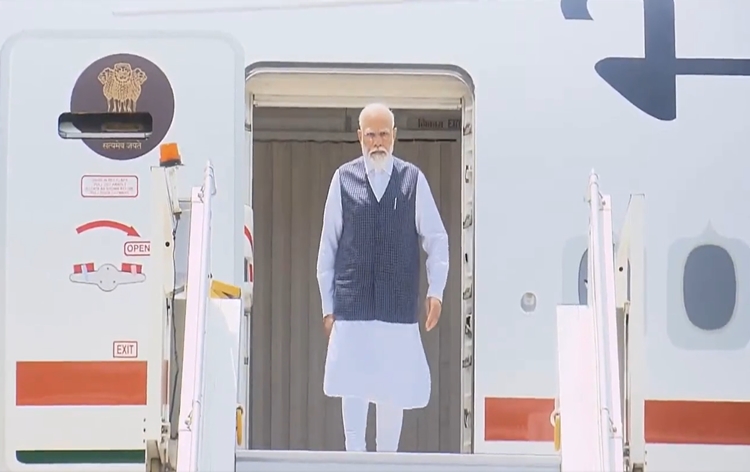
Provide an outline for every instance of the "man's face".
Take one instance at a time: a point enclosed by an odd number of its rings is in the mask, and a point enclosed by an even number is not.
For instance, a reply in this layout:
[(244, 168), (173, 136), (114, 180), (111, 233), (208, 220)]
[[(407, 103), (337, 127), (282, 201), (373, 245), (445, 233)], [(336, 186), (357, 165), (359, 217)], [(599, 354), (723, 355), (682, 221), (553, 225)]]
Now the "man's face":
[(362, 117), (361, 129), (358, 130), (358, 136), (361, 144), (363, 155), (370, 157), (376, 162), (382, 161), (387, 157), (392, 154), (396, 131), (393, 125), (389, 114), (374, 112)]

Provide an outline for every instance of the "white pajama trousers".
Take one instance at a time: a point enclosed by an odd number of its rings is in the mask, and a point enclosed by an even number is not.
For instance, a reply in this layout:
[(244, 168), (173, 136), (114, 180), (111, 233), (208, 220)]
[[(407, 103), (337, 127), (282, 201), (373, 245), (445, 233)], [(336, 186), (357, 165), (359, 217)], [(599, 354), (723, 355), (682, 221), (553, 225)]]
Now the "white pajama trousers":
[[(366, 447), (365, 435), (367, 423), (368, 410), (370, 402), (361, 398), (345, 397), (342, 401), (342, 411), (346, 451), (366, 452)], [(376, 451), (381, 452), (397, 452), (401, 433), (403, 417), (403, 409), (384, 404), (375, 404), (376, 410)]]
[(376, 321), (347, 321), (339, 320), (334, 323), (328, 346), (324, 378), (324, 393), (330, 397), (340, 397), (342, 401), (342, 411), (347, 451), (365, 451), (365, 431), (369, 404), (374, 402), (376, 409), (377, 451), (397, 451), (404, 410), (422, 408), (428, 404), (431, 394), (431, 375), (422, 343), (418, 324), (401, 324)]

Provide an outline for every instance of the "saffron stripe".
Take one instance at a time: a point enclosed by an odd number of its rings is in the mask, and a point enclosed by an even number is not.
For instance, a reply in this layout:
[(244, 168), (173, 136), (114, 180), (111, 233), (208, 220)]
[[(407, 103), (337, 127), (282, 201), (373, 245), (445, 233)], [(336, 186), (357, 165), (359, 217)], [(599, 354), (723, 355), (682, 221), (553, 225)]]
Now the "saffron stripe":
[[(645, 400), (645, 430), (646, 442), (652, 444), (679, 444), (734, 445), (750, 446), (750, 402), (675, 400)], [(544, 398), (507, 398), (487, 397), (485, 401), (485, 426), (484, 437), (486, 441), (535, 441), (548, 442), (553, 440), (553, 429), (549, 420), (554, 407), (554, 399)]]
[(147, 361), (26, 361), (16, 363), (16, 406), (106, 406), (147, 405)]
[(485, 398), (485, 441), (539, 441), (548, 442), (553, 441), (553, 429), (550, 423), (550, 417), (555, 405), (554, 399), (534, 398), (490, 398)]
[(647, 443), (662, 444), (697, 444), (720, 445), (750, 445), (750, 402), (710, 401), (681, 401), (647, 400), (645, 404), (645, 434)]

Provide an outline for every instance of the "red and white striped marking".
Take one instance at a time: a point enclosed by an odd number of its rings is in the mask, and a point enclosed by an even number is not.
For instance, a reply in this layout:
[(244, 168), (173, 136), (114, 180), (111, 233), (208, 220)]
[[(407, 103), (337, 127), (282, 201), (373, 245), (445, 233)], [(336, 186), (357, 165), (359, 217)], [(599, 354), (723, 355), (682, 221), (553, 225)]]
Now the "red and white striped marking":
[(121, 266), (121, 272), (125, 272), (135, 274), (141, 274), (142, 272), (142, 265), (140, 264), (126, 263), (122, 263)]
[(73, 271), (75, 274), (90, 273), (95, 272), (95, 264), (93, 263), (85, 263), (83, 264), (75, 264), (73, 267)]

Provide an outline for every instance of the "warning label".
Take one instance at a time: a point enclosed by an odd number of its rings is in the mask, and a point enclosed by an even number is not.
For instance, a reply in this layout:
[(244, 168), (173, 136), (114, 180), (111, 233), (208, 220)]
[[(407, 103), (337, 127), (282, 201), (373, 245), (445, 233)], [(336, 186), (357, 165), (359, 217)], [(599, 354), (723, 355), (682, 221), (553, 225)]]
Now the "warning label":
[(139, 194), (139, 183), (137, 175), (84, 175), (81, 179), (81, 196), (85, 198), (136, 198)]

